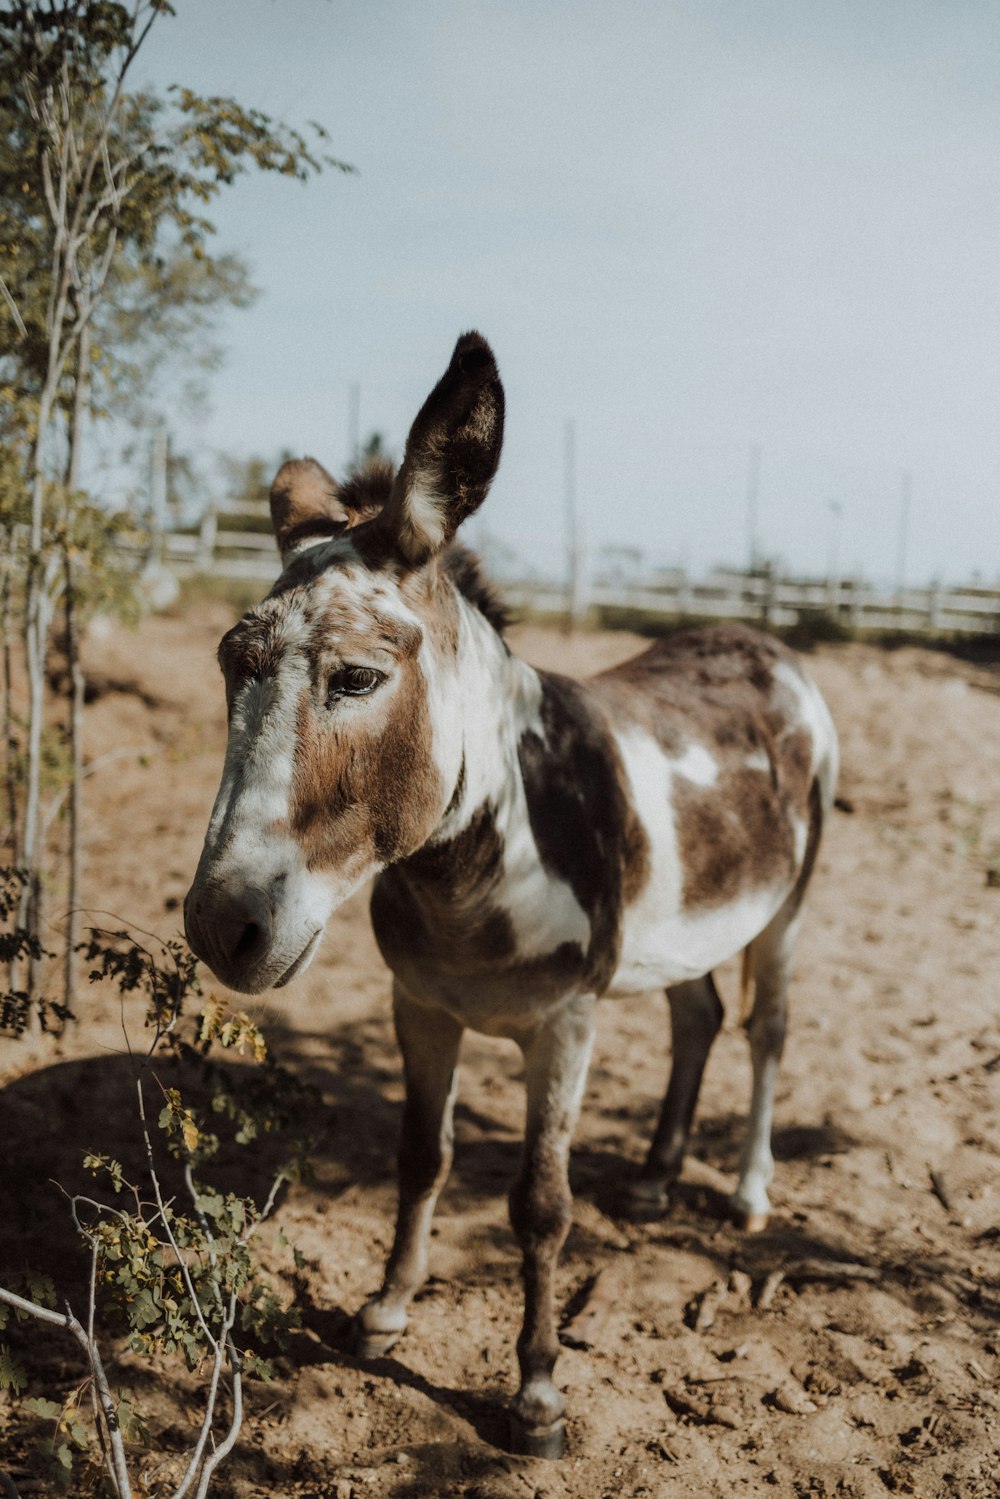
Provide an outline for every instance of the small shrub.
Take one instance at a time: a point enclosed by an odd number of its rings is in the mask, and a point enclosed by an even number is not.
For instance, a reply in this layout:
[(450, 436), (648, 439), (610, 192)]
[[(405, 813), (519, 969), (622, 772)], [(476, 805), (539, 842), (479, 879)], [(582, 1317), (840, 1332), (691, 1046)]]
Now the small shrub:
[[(69, 1331), (83, 1354), (79, 1383), (62, 1402), (26, 1395), (29, 1376), (7, 1346), (0, 1342), (0, 1387), (14, 1394), (18, 1416), (42, 1424), (43, 1434), (30, 1443), (32, 1468), (60, 1493), (77, 1483), (86, 1493), (103, 1482), (118, 1499), (132, 1493), (126, 1444), (146, 1437), (133, 1393), (110, 1388), (96, 1324), (119, 1328), (130, 1351), (148, 1360), (180, 1357), (188, 1370), (203, 1373), (204, 1409), (182, 1481), (171, 1499), (205, 1495), (211, 1475), (237, 1442), (243, 1416), (242, 1380), (272, 1378), (268, 1349), (281, 1348), (299, 1317), (264, 1275), (253, 1246), (256, 1234), (273, 1210), (283, 1184), (301, 1173), (307, 1149), (316, 1143), (311, 1130), (295, 1135), (297, 1123), (316, 1118), (316, 1095), (270, 1059), (262, 1033), (249, 1016), (210, 996), (195, 1016), (185, 1009), (200, 993), (196, 961), (182, 942), (164, 942), (156, 955), (125, 932), (93, 933), (82, 947), (92, 982), (112, 981), (121, 994), (141, 997), (149, 1043), (134, 1067), (136, 1126), (147, 1164), (141, 1180), (130, 1180), (122, 1164), (93, 1146), (84, 1153), (84, 1165), (105, 1199), (78, 1192), (67, 1203), (89, 1261), (88, 1301), (82, 1318), (65, 1301), (58, 1311), (56, 1289), (48, 1278), (22, 1274), (0, 1289), (0, 1333), (15, 1318)], [(237, 1143), (249, 1144), (263, 1134), (285, 1133), (289, 1157), (273, 1174), (263, 1202), (209, 1185), (202, 1172), (220, 1148), (211, 1117), (230, 1121)], [(199, 1078), (204, 1107), (158, 1077), (156, 1061), (177, 1058)], [(242, 1054), (255, 1065), (235, 1086), (217, 1051)], [(166, 1156), (182, 1174), (183, 1192), (165, 1193), (162, 1180)], [(10, 1481), (0, 1474), (4, 1491), (17, 1494)], [(220, 1416), (223, 1393), (228, 1392), (228, 1411)]]

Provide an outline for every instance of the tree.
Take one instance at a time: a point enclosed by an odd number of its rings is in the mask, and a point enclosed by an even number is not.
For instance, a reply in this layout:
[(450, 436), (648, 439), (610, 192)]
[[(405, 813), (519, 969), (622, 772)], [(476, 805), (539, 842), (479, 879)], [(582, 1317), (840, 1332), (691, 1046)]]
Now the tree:
[[(76, 652), (82, 579), (103, 563), (93, 507), (79, 486), (82, 437), (95, 412), (125, 405), (124, 388), (141, 382), (136, 350), (192, 331), (213, 296), (242, 297), (246, 280), (237, 262), (208, 254), (214, 227), (205, 213), (220, 192), (254, 167), (303, 180), (327, 166), (350, 170), (325, 153), (326, 132), (313, 125), (313, 139), (227, 97), (203, 97), (183, 88), (129, 93), (129, 73), (153, 24), (172, 13), (165, 0), (17, 0), (0, 8), (0, 289), (10, 333), (0, 363), (8, 447), (0, 484), (0, 600), (10, 617), (16, 603), (21, 610), (28, 703), (22, 799), (9, 840), (28, 876), (19, 919), (32, 940), (37, 941), (43, 865), (41, 787), (45, 660), (55, 609), (66, 599), (69, 649)], [(7, 735), (7, 788), (19, 780)], [(74, 751), (77, 784), (82, 762)]]

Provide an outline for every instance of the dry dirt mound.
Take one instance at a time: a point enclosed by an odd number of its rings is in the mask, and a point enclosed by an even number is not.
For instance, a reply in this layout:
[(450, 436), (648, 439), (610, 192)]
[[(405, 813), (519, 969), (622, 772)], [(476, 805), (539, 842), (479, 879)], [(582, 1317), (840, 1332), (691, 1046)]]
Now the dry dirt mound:
[[(280, 1228), (307, 1258), (300, 1291), (305, 1327), (275, 1386), (252, 1388), (247, 1439), (219, 1492), (265, 1496), (616, 1496), (667, 1495), (885, 1496), (888, 1492), (981, 1499), (1000, 1493), (1000, 1264), (997, 1201), (1000, 1148), (1000, 1018), (996, 989), (1000, 851), (1000, 697), (989, 675), (919, 649), (888, 654), (857, 646), (823, 651), (811, 663), (842, 732), (845, 804), (828, 829), (809, 905), (777, 1109), (775, 1218), (764, 1236), (744, 1239), (720, 1217), (721, 1194), (732, 1185), (750, 1072), (734, 1014), (710, 1058), (690, 1162), (670, 1217), (639, 1228), (614, 1216), (614, 1184), (650, 1133), (667, 1071), (667, 1012), (661, 996), (605, 1008), (572, 1168), (578, 1210), (560, 1269), (564, 1306), (582, 1317), (558, 1367), (570, 1404), (570, 1457), (556, 1465), (506, 1455), (501, 1405), (511, 1387), (521, 1295), (504, 1198), (517, 1158), (522, 1105), (515, 1049), (469, 1037), (458, 1116), (456, 1166), (437, 1217), (433, 1271), (406, 1338), (389, 1357), (362, 1363), (348, 1352), (348, 1316), (377, 1284), (393, 1220), (393, 1159), (402, 1088), (387, 1008), (388, 983), (359, 896), (335, 917), (314, 968), (289, 992), (257, 1006), (278, 1054), (320, 1087), (332, 1122), (313, 1185), (293, 1188), (280, 1210)], [(93, 906), (167, 935), (175, 931), (221, 768), (225, 710), (213, 650), (230, 617), (221, 606), (202, 606), (184, 618), (148, 620), (137, 635), (115, 632), (91, 642), (92, 665), (107, 687), (89, 709), (89, 756), (119, 755), (88, 782), (87, 880)], [(55, 1057), (4, 1042), (0, 1124), (8, 1160), (29, 1148), (48, 1173), (72, 1172), (78, 1142), (115, 1152), (130, 1120), (112, 1055), (122, 1048), (118, 1014), (94, 1000)], [(538, 663), (577, 672), (602, 668), (640, 645), (621, 634), (573, 640), (535, 629), (515, 632), (517, 646)], [(53, 1243), (58, 1205), (36, 1187), (9, 1176), (4, 1239), (29, 1263)], [(734, 974), (722, 973), (723, 992), (735, 996)]]

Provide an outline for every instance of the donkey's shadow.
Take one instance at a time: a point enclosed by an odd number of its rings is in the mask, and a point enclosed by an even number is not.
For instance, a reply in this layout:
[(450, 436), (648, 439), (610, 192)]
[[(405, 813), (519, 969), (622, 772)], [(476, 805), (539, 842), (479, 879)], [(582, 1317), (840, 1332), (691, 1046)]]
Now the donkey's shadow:
[[(160, 1188), (167, 1201), (185, 1196), (182, 1168), (165, 1148), (156, 1121), (165, 1103), (165, 1089), (178, 1089), (186, 1105), (207, 1103), (206, 1079), (199, 1069), (168, 1056), (143, 1069), (133, 1057), (116, 1055), (55, 1063), (13, 1081), (0, 1091), (0, 1139), (3, 1143), (3, 1173), (0, 1188), (0, 1273), (28, 1269), (53, 1277), (61, 1295), (73, 1297), (81, 1291), (88, 1268), (74, 1219), (73, 1200), (78, 1199), (80, 1221), (93, 1221), (94, 1210), (85, 1200), (127, 1210), (135, 1206), (127, 1185), (135, 1185), (147, 1203), (152, 1195), (137, 1092), (139, 1073)], [(251, 1150), (234, 1146), (232, 1129), (221, 1126), (219, 1154), (205, 1174), (215, 1187), (263, 1202), (284, 1158), (282, 1139), (263, 1134)], [(119, 1164), (125, 1188), (116, 1194), (107, 1171), (84, 1164), (90, 1154)], [(239, 1066), (222, 1068), (230, 1084), (239, 1081)], [(205, 1110), (214, 1128), (218, 1122)]]
[[(124, 1180), (140, 1184), (148, 1200), (148, 1167), (137, 1106), (135, 1060), (122, 1054), (56, 1063), (14, 1080), (0, 1091), (0, 1140), (3, 1146), (0, 1225), (0, 1277), (27, 1268), (52, 1276), (61, 1295), (74, 1300), (84, 1292), (88, 1267), (68, 1200), (77, 1194), (116, 1206), (109, 1181), (84, 1167), (85, 1153), (94, 1152), (119, 1162)], [(388, 1020), (375, 1019), (337, 1028), (323, 1036), (322, 1058), (308, 1052), (313, 1038), (286, 1029), (274, 1039), (288, 1067), (317, 1087), (323, 1099), (306, 1103), (309, 1127), (319, 1126), (316, 1194), (336, 1193), (338, 1183), (389, 1186), (395, 1178), (395, 1155), (402, 1110), (398, 1098), (399, 1064)], [(447, 1193), (458, 1214), (490, 1196), (504, 1196), (518, 1169), (521, 1141), (501, 1122), (460, 1103), (456, 1111), (460, 1140)], [(574, 1193), (611, 1218), (617, 1216), (624, 1150), (636, 1157), (652, 1121), (640, 1105), (624, 1130), (609, 1117), (574, 1149), (571, 1170)], [(286, 1137), (264, 1133), (249, 1148), (237, 1146), (221, 1127), (222, 1148), (203, 1175), (217, 1188), (262, 1202), (290, 1150)], [(735, 1246), (720, 1192), (682, 1179), (675, 1193), (673, 1212), (658, 1234), (670, 1225), (722, 1266)], [(148, 1069), (142, 1086), (153, 1135), (165, 1088), (178, 1088), (186, 1102), (206, 1103), (206, 1083), (198, 1071), (167, 1057)], [(721, 1171), (732, 1170), (742, 1132), (740, 1116), (708, 1117), (694, 1128), (692, 1153)], [(780, 1159), (838, 1153), (854, 1143), (834, 1126), (800, 1127), (775, 1132), (774, 1153)], [(777, 1219), (767, 1233), (741, 1250), (761, 1274), (802, 1248), (802, 1231)], [(478, 1254), (489, 1248), (480, 1272), (489, 1274), (495, 1255), (514, 1263), (513, 1241), (501, 1215), (490, 1225), (478, 1225)], [(310, 1308), (322, 1344), (346, 1349), (349, 1332), (347, 1314), (331, 1306)], [(163, 1150), (156, 1163), (164, 1197), (185, 1199), (180, 1166)], [(603, 1247), (577, 1226), (573, 1239), (589, 1258)], [(221, 1069), (232, 1086), (254, 1070), (236, 1062)], [(898, 1275), (886, 1269), (885, 1289), (903, 1290)], [(827, 1245), (828, 1256), (852, 1258), (845, 1245)]]
[[(83, 1275), (84, 1263), (68, 1199), (78, 1194), (115, 1205), (108, 1179), (83, 1167), (88, 1151), (119, 1162), (125, 1181), (148, 1186), (147, 1162), (137, 1104), (137, 1060), (124, 1054), (55, 1063), (14, 1080), (0, 1091), (0, 1134), (4, 1158), (0, 1223), (0, 1269), (33, 1268), (56, 1277), (61, 1287), (74, 1266)], [(303, 1102), (310, 1130), (317, 1128), (316, 1165), (324, 1167), (318, 1192), (336, 1190), (337, 1183), (384, 1184), (393, 1181), (402, 1105), (391, 1096), (402, 1070), (388, 1020), (381, 1017), (338, 1027), (317, 1039), (293, 1030), (271, 1015), (274, 1047), (294, 1075), (312, 1083), (324, 1100)], [(460, 1100), (456, 1109), (459, 1144), (447, 1194), (457, 1212), (491, 1195), (504, 1196), (518, 1170), (521, 1143), (508, 1127)], [(614, 1217), (623, 1170), (622, 1151), (637, 1156), (653, 1121), (640, 1106), (626, 1128), (598, 1129), (588, 1141), (585, 1130), (571, 1157), (574, 1192)], [(248, 1150), (234, 1145), (231, 1134), (206, 1108), (206, 1115), (223, 1140), (219, 1155), (203, 1173), (217, 1188), (262, 1201), (289, 1151), (287, 1137), (263, 1132)], [(186, 1102), (206, 1105), (206, 1081), (197, 1069), (168, 1057), (149, 1065), (142, 1078), (146, 1110), (155, 1142), (164, 1089), (177, 1088)], [(724, 1171), (732, 1168), (743, 1126), (736, 1115), (697, 1124), (692, 1142), (694, 1152)], [(780, 1158), (838, 1148), (826, 1130), (777, 1132), (774, 1153)], [(724, 1203), (710, 1192), (684, 1193), (680, 1198), (701, 1211), (710, 1232), (724, 1213)], [(175, 1161), (163, 1150), (156, 1163), (165, 1197), (184, 1196), (183, 1178)], [(231, 1088), (256, 1072), (235, 1062), (219, 1068)], [(493, 1231), (495, 1238), (509, 1248), (506, 1232), (499, 1224)], [(308, 1053), (316, 1039), (322, 1040), (322, 1056)]]
[[(107, 1173), (83, 1165), (89, 1153), (118, 1163), (124, 1182), (137, 1185), (148, 1202), (150, 1194), (147, 1157), (137, 1099), (138, 1060), (122, 1053), (54, 1063), (17, 1078), (0, 1090), (0, 1140), (4, 1149), (0, 1189), (0, 1276), (27, 1268), (53, 1277), (62, 1295), (81, 1293), (88, 1268), (73, 1219), (72, 1198), (81, 1197), (126, 1210), (134, 1205), (130, 1195), (116, 1196)], [(277, 1025), (272, 1043), (292, 1077), (313, 1087), (296, 1102), (293, 1097), (288, 1131), (260, 1133), (249, 1148), (234, 1143), (235, 1126), (210, 1110), (210, 1086), (200, 1067), (166, 1056), (141, 1069), (145, 1111), (156, 1154), (157, 1175), (165, 1199), (187, 1200), (182, 1170), (166, 1149), (156, 1123), (167, 1089), (177, 1089), (186, 1105), (192, 1105), (222, 1141), (217, 1156), (196, 1174), (217, 1189), (263, 1202), (279, 1169), (287, 1162), (296, 1133), (315, 1137), (316, 1195), (336, 1195), (340, 1186), (393, 1184), (402, 1106), (389, 1094), (401, 1071), (388, 1019), (345, 1025), (314, 1039)], [(493, 1120), (459, 1104), (459, 1128), (468, 1134), (457, 1157), (449, 1192), (458, 1211), (486, 1195), (505, 1193), (517, 1170), (520, 1145)], [(239, 1095), (260, 1076), (248, 1063), (215, 1064), (229, 1091)], [(309, 1052), (316, 1039), (323, 1041), (321, 1059)]]

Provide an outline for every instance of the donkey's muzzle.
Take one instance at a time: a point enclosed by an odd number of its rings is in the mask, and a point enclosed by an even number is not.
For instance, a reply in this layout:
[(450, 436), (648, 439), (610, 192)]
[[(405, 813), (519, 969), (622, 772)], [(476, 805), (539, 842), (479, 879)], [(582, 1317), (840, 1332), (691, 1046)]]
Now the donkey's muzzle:
[(270, 986), (274, 977), (267, 959), (272, 950), (274, 935), (274, 914), (265, 891), (250, 889), (234, 894), (218, 887), (199, 887), (196, 882), (186, 897), (184, 907), (186, 938), (191, 949), (213, 972), (222, 983), (241, 992), (256, 993)]

